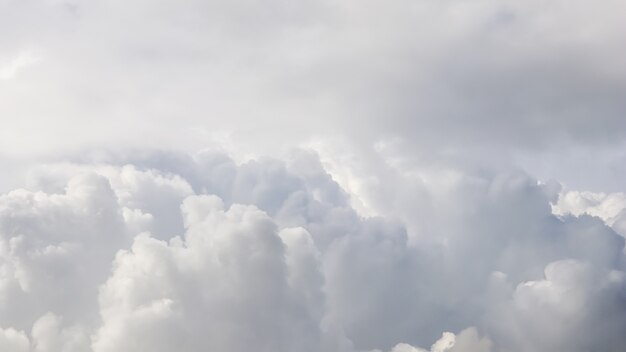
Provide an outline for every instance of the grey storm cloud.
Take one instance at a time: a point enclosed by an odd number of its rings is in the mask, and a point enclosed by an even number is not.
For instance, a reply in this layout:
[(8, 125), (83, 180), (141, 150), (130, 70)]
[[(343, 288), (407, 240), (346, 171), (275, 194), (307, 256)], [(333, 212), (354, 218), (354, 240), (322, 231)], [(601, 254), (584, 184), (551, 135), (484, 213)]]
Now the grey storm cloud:
[(0, 311), (0, 352), (116, 352), (171, 351), (452, 352), (621, 351), (626, 343), (626, 202), (624, 176), (626, 169), (626, 44), (625, 2), (617, 1), (421, 1), (234, 0), (230, 1), (0, 0)]

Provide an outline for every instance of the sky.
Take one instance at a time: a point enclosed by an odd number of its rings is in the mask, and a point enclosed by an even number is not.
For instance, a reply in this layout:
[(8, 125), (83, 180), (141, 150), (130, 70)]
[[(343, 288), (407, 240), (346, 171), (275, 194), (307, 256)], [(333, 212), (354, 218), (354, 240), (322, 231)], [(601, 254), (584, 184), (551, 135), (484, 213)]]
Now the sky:
[(193, 351), (452, 352), (621, 351), (626, 343), (626, 26), (624, 1), (405, 0), (391, 1), (178, 0), (0, 0), (0, 351), (21, 352)]

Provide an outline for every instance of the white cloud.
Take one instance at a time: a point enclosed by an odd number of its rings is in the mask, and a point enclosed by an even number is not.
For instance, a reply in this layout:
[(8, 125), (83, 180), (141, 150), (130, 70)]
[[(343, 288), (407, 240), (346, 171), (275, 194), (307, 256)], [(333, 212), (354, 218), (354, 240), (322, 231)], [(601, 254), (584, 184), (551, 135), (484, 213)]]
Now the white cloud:
[(0, 347), (2, 350), (20, 352), (29, 352), (30, 345), (27, 337), (25, 333), (21, 331), (17, 331), (11, 328), (5, 329), (0, 328)]
[(8, 62), (4, 64), (0, 63), (0, 80), (8, 80), (14, 78), (20, 71), (29, 66), (35, 64), (41, 60), (41, 58), (32, 54), (31, 52), (22, 52), (16, 56)]
[[(446, 333), (431, 351), (475, 351), (567, 349), (578, 352), (580, 346), (602, 345), (609, 352), (623, 343), (619, 330), (626, 324), (618, 297), (624, 293), (624, 240), (598, 219), (587, 216), (553, 216), (551, 206), (555, 191), (520, 171), (477, 172), (455, 165), (413, 170), (385, 158), (369, 176), (378, 180), (360, 193), (345, 193), (311, 152), (296, 152), (288, 160), (262, 159), (237, 163), (220, 153), (129, 156), (107, 164), (67, 163), (42, 165), (31, 174), (30, 185), (39, 191), (17, 190), (0, 197), (1, 262), (0, 308), (3, 312), (0, 325), (23, 331), (34, 351), (59, 350), (128, 351), (188, 349), (345, 351), (406, 349), (426, 346), (441, 337), (442, 331), (462, 331), (453, 339)], [(362, 198), (378, 215), (364, 218), (349, 204), (352, 197)], [(158, 232), (170, 224), (172, 231)], [(612, 326), (599, 332), (597, 326)]]
[(620, 192), (612, 193), (600, 193), (572, 191), (565, 191), (560, 194), (557, 202), (553, 206), (553, 212), (558, 215), (563, 216), (567, 215), (580, 216), (585, 214), (601, 218), (606, 224), (610, 226), (617, 232), (623, 236), (626, 236), (626, 195)]
[(505, 336), (520, 351), (529, 351), (559, 349), (586, 350), (593, 348), (618, 351), (622, 344), (616, 332), (625, 320), (618, 311), (623, 310), (623, 300), (621, 296), (626, 283), (623, 271), (600, 269), (587, 262), (576, 260), (562, 260), (546, 265), (544, 279), (525, 282), (518, 285), (514, 290), (510, 301), (493, 307), (491, 314), (493, 336)]
[(86, 333), (85, 329), (80, 326), (63, 327), (63, 320), (57, 316), (51, 313), (47, 313), (36, 321), (33, 326), (31, 335), (33, 342), (33, 352), (79, 352), (88, 350), (89, 342), (89, 338)]
[(444, 332), (439, 340), (437, 340), (431, 347), (429, 351), (421, 348), (415, 347), (405, 343), (401, 343), (393, 347), (390, 352), (492, 352), (492, 343), (488, 338), (480, 337), (475, 327), (471, 327), (462, 331), (457, 335), (450, 332)]
[(60, 310), (72, 320), (89, 319), (95, 317), (95, 294), (102, 280), (106, 278), (114, 252), (128, 241), (116, 198), (106, 179), (92, 174), (83, 174), (72, 178), (63, 194), (50, 194), (20, 190), (16, 190), (0, 197), (0, 264), (3, 284), (0, 288), (2, 322), (25, 329), (30, 327), (34, 320), (48, 311)]
[(437, 352), (621, 351), (626, 327), (624, 238), (626, 234), (624, 82), (626, 78), (624, 2), (479, 0), (323, 1), (177, 1), (0, 1), (0, 239), (0, 350), (38, 352), (172, 351), (291, 351), (332, 352), (383, 351)]

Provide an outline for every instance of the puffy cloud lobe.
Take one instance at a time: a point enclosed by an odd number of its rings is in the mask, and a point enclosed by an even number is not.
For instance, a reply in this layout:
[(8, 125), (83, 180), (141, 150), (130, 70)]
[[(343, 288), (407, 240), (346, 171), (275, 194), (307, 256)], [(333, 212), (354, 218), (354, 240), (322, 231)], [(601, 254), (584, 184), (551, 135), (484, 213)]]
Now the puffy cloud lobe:
[(519, 351), (552, 350), (581, 350), (598, 349), (610, 351), (619, 351), (623, 343), (617, 332), (625, 321), (622, 312), (626, 303), (624, 299), (625, 277), (623, 271), (600, 269), (587, 262), (576, 260), (561, 260), (545, 266), (545, 279), (521, 283), (513, 291), (509, 299), (494, 306), (490, 316), (492, 326), (490, 330), (494, 337), (515, 340), (507, 342)]
[[(543, 276), (544, 266), (555, 260), (573, 258), (591, 262), (594, 267), (623, 269), (623, 240), (598, 220), (588, 217), (558, 219), (552, 215), (550, 205), (554, 192), (522, 172), (501, 173), (493, 177), (470, 172), (459, 167), (441, 170), (424, 168), (414, 170), (388, 165), (385, 172), (369, 171), (376, 176), (375, 183), (385, 187), (371, 187), (363, 193), (367, 204), (380, 205), (378, 191), (394, 195), (393, 202), (384, 202), (373, 211), (389, 216), (401, 214), (413, 230), (409, 232), (409, 255), (414, 263), (401, 265), (411, 274), (419, 273), (420, 278), (413, 281), (416, 286), (410, 294), (418, 298), (400, 306), (413, 313), (399, 314), (399, 318), (411, 321), (407, 325), (416, 331), (414, 335), (422, 335), (417, 341), (427, 341), (434, 338), (437, 332), (431, 330), (435, 319), (450, 329), (459, 330), (466, 326), (477, 325), (476, 320), (490, 305), (502, 298), (489, 298), (493, 277), (503, 272), (515, 284)], [(364, 306), (373, 307), (383, 305), (384, 300), (378, 301), (372, 295), (365, 298), (371, 301)], [(396, 322), (389, 331), (400, 331), (403, 322)], [(342, 291), (348, 298), (358, 294), (357, 289), (348, 294), (345, 287)], [(358, 328), (365, 334), (373, 336), (368, 328)], [(407, 188), (418, 190), (410, 193), (402, 192)], [(370, 256), (374, 256), (380, 250), (372, 250)], [(394, 286), (405, 290), (406, 284)], [(395, 335), (394, 340), (408, 339)], [(380, 281), (390, 280), (387, 274)], [(395, 270), (399, 277), (403, 270)], [(375, 287), (375, 280), (367, 285)], [(458, 307), (451, 312), (450, 306)], [(407, 279), (398, 279), (405, 284)], [(351, 263), (357, 268), (361, 264)]]
[[(305, 303), (311, 300), (315, 303), (316, 287), (312, 290), (307, 287), (290, 288), (289, 280), (295, 285), (304, 280), (310, 285), (308, 277), (300, 278), (302, 270), (295, 261), (307, 260), (307, 248), (297, 248), (289, 256), (289, 262), (297, 266), (290, 277), (285, 260), (285, 248), (271, 219), (256, 208), (236, 205), (225, 211), (218, 198), (202, 196), (201, 198), (188, 198), (183, 205), (187, 229), (184, 240), (176, 238), (168, 244), (142, 235), (136, 239), (130, 252), (121, 252), (116, 259), (112, 276), (102, 288), (100, 303), (104, 323), (94, 343), (94, 351), (134, 351), (139, 350), (168, 351), (181, 346), (190, 352), (208, 349), (240, 351), (252, 349), (262, 351), (320, 350), (318, 334), (320, 314), (313, 320)], [(307, 233), (285, 234), (293, 241), (306, 241)], [(299, 297), (295, 294), (305, 294), (311, 297)], [(299, 251), (304, 258), (298, 258)]]
[(124, 224), (115, 195), (106, 179), (93, 174), (84, 174), (71, 179), (64, 194), (50, 194), (20, 190), (14, 191), (0, 197), (0, 265), (3, 274), (0, 289), (0, 299), (3, 303), (0, 307), (3, 322), (25, 329), (30, 327), (34, 320), (50, 310), (61, 310), (71, 321), (97, 317), (95, 306), (98, 287), (108, 275), (111, 261), (115, 252), (127, 242)]
[[(436, 341), (430, 351), (563, 350), (584, 351), (587, 346), (601, 346), (608, 351), (618, 351), (623, 342), (624, 240), (597, 218), (553, 215), (550, 205), (554, 192), (522, 172), (479, 173), (459, 167), (413, 170), (383, 158), (366, 193), (345, 192), (312, 153), (297, 152), (285, 162), (270, 159), (236, 163), (223, 154), (205, 152), (197, 155), (155, 154), (98, 164), (61, 164), (42, 167), (33, 174), (30, 184), (41, 191), (14, 191), (0, 198), (0, 221), (2, 233), (2, 314), (0, 324), (34, 351), (166, 351), (179, 348), (188, 350), (273, 351), (302, 350), (318, 351), (417, 350)], [(352, 207), (355, 198), (375, 215), (364, 217)], [(179, 235), (158, 231), (163, 225), (168, 223)], [(456, 335), (440, 333), (444, 331), (461, 331)]]
[(393, 347), (390, 352), (492, 352), (492, 341), (485, 337), (480, 337), (475, 327), (462, 330), (458, 335), (450, 332), (444, 332), (439, 340), (438, 340), (431, 346), (430, 350), (427, 350), (404, 343), (399, 344)]
[(18, 331), (12, 328), (4, 329), (0, 328), (0, 347), (2, 350), (20, 352), (29, 352), (30, 345), (27, 335), (22, 331)]
[(31, 334), (33, 343), (33, 352), (53, 352), (57, 351), (64, 352), (79, 352), (89, 350), (89, 338), (85, 329), (79, 325), (64, 327), (63, 319), (51, 313), (47, 313), (36, 321), (33, 326)]
[(579, 192), (570, 190), (563, 192), (559, 195), (558, 201), (553, 206), (554, 213), (563, 216), (570, 214), (576, 216), (580, 216), (585, 214), (598, 217), (620, 234), (626, 237), (626, 195), (620, 192), (612, 193)]
[(68, 164), (44, 166), (32, 171), (29, 176), (30, 187), (49, 192), (60, 192), (71, 178), (78, 173), (95, 173), (107, 179), (110, 184), (119, 204), (123, 207), (123, 215), (127, 222), (137, 221), (135, 231), (149, 230), (156, 236), (160, 238), (169, 238), (179, 233), (183, 230), (182, 218), (176, 215), (179, 211), (179, 206), (184, 198), (194, 193), (190, 184), (180, 176), (163, 171), (152, 169), (139, 170), (133, 165), (123, 165), (115, 167), (109, 165), (87, 166)]

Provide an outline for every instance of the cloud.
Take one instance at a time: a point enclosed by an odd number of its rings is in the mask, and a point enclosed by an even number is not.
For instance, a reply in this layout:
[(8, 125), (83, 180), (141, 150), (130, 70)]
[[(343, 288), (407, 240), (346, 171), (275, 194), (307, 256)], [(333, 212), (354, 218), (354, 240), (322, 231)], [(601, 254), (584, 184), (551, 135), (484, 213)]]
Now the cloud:
[(589, 215), (598, 217), (604, 221), (607, 225), (612, 227), (615, 231), (623, 236), (626, 236), (626, 195), (620, 192), (612, 193), (602, 193), (571, 191), (561, 192), (557, 203), (553, 207), (554, 213), (562, 216), (571, 215), (576, 216)]
[[(236, 205), (225, 211), (217, 197), (187, 198), (183, 206), (187, 219), (187, 232), (184, 239), (174, 239), (168, 244), (144, 236), (136, 238), (131, 251), (118, 254), (112, 276), (103, 287), (100, 296), (100, 308), (104, 322), (94, 342), (94, 351), (120, 351), (143, 350), (166, 351), (182, 346), (189, 351), (208, 349), (242, 351), (252, 349), (269, 351), (320, 350), (318, 334), (319, 322), (308, 315), (305, 297), (299, 294), (316, 295), (305, 287), (295, 290), (288, 284), (289, 272), (284, 259), (285, 248), (271, 219), (255, 208)], [(297, 271), (291, 274), (292, 281), (308, 279), (299, 277)], [(299, 258), (290, 256), (292, 263)], [(157, 275), (144, 275), (152, 271)]]
[(618, 350), (624, 345), (626, 200), (624, 190), (626, 130), (623, 2), (468, 1), (301, 1), (296, 5), (278, 1), (90, 1), (0, 1), (0, 168), (7, 170), (0, 180), (0, 350), (39, 352), (214, 350), (343, 352), (384, 351), (457, 352)]
[[(190, 351), (210, 349), (277, 351), (305, 350), (316, 351), (417, 350), (434, 342), (431, 351), (561, 350), (584, 351), (587, 346), (600, 346), (610, 352), (622, 345), (624, 277), (624, 239), (596, 217), (553, 215), (554, 189), (517, 170), (476, 172), (460, 166), (421, 168), (418, 173), (383, 156), (376, 173), (368, 174), (370, 187), (344, 191), (314, 154), (300, 150), (284, 160), (261, 159), (237, 162), (216, 151), (194, 154), (130, 154), (118, 161), (47, 164), (34, 169), (29, 182), (33, 190), (16, 190), (0, 197), (2, 278), (0, 307), (5, 335), (22, 336), (33, 351), (161, 351), (184, 347)], [(366, 204), (370, 215), (364, 216), (350, 204)], [(364, 166), (345, 164), (354, 170), (368, 170)], [(456, 336), (441, 331), (460, 331)]]
[(391, 352), (488, 352), (492, 351), (492, 343), (488, 338), (480, 337), (475, 327), (471, 327), (463, 330), (457, 335), (450, 332), (444, 332), (439, 340), (437, 340), (431, 347), (429, 351), (421, 348), (415, 347), (405, 343), (401, 343), (395, 346), (391, 350)]
[(31, 334), (33, 342), (33, 352), (51, 352), (55, 351), (70, 352), (77, 352), (89, 350), (89, 338), (84, 328), (78, 325), (77, 326), (63, 327), (63, 319), (51, 313), (47, 313), (40, 318), (34, 323)]
[(25, 333), (21, 331), (17, 331), (11, 328), (6, 329), (0, 329), (0, 346), (3, 350), (19, 352), (28, 352), (30, 347), (29, 341)]
[[(499, 326), (496, 330), (492, 330), (494, 335), (505, 334), (516, 341), (511, 343), (520, 351), (547, 350), (551, 348), (581, 350), (596, 348), (608, 350), (618, 350), (621, 342), (615, 340), (615, 327), (622, 324), (623, 318), (618, 316), (613, 312), (622, 310), (624, 306), (622, 295), (625, 281), (623, 271), (619, 271), (600, 269), (587, 262), (576, 260), (562, 260), (551, 263), (545, 267), (545, 279), (521, 283), (515, 288), (510, 303), (496, 307), (492, 313), (493, 324)], [(520, 331), (518, 335), (510, 333), (515, 330)]]
[(0, 80), (8, 80), (13, 78), (22, 70), (26, 67), (34, 64), (42, 60), (38, 57), (29, 52), (22, 52), (16, 56), (16, 57), (6, 64), (0, 67)]
[(29, 328), (36, 318), (51, 310), (60, 310), (72, 321), (98, 316), (95, 308), (97, 288), (107, 276), (114, 253), (129, 240), (115, 196), (106, 179), (93, 174), (82, 174), (71, 179), (64, 194), (50, 194), (20, 190), (16, 190), (0, 197), (0, 250), (3, 284), (0, 288), (0, 295), (3, 303), (0, 308), (4, 322), (24, 329)]
[[(0, 90), (4, 103), (0, 109), (5, 125), (0, 133), (3, 152), (13, 156), (37, 156), (99, 148), (170, 148), (196, 150), (226, 135), (229, 143), (246, 153), (273, 153), (283, 147), (336, 137), (360, 147), (370, 147), (379, 141), (399, 140), (410, 155), (436, 159), (457, 156), (489, 164), (516, 163), (569, 183), (623, 186), (619, 173), (622, 156), (612, 146), (624, 144), (623, 92), (624, 23), (618, 14), (624, 6), (620, 1), (558, 3), (479, 0), (469, 3), (462, 1), (402, 1), (381, 5), (374, 1), (350, 1), (340, 4), (329, 1), (305, 1), (296, 8), (277, 1), (265, 2), (235, 1), (228, 4), (212, 1), (188, 1), (174, 6), (171, 1), (123, 3), (116, 1), (69, 2), (43, 1), (6, 3), (3, 13), (5, 57), (18, 57), (23, 47), (41, 48), (46, 55), (34, 74)], [(576, 166), (588, 161), (599, 166), (581, 172)], [(609, 167), (617, 170), (603, 174), (595, 170)], [(578, 177), (562, 169), (578, 170)]]

